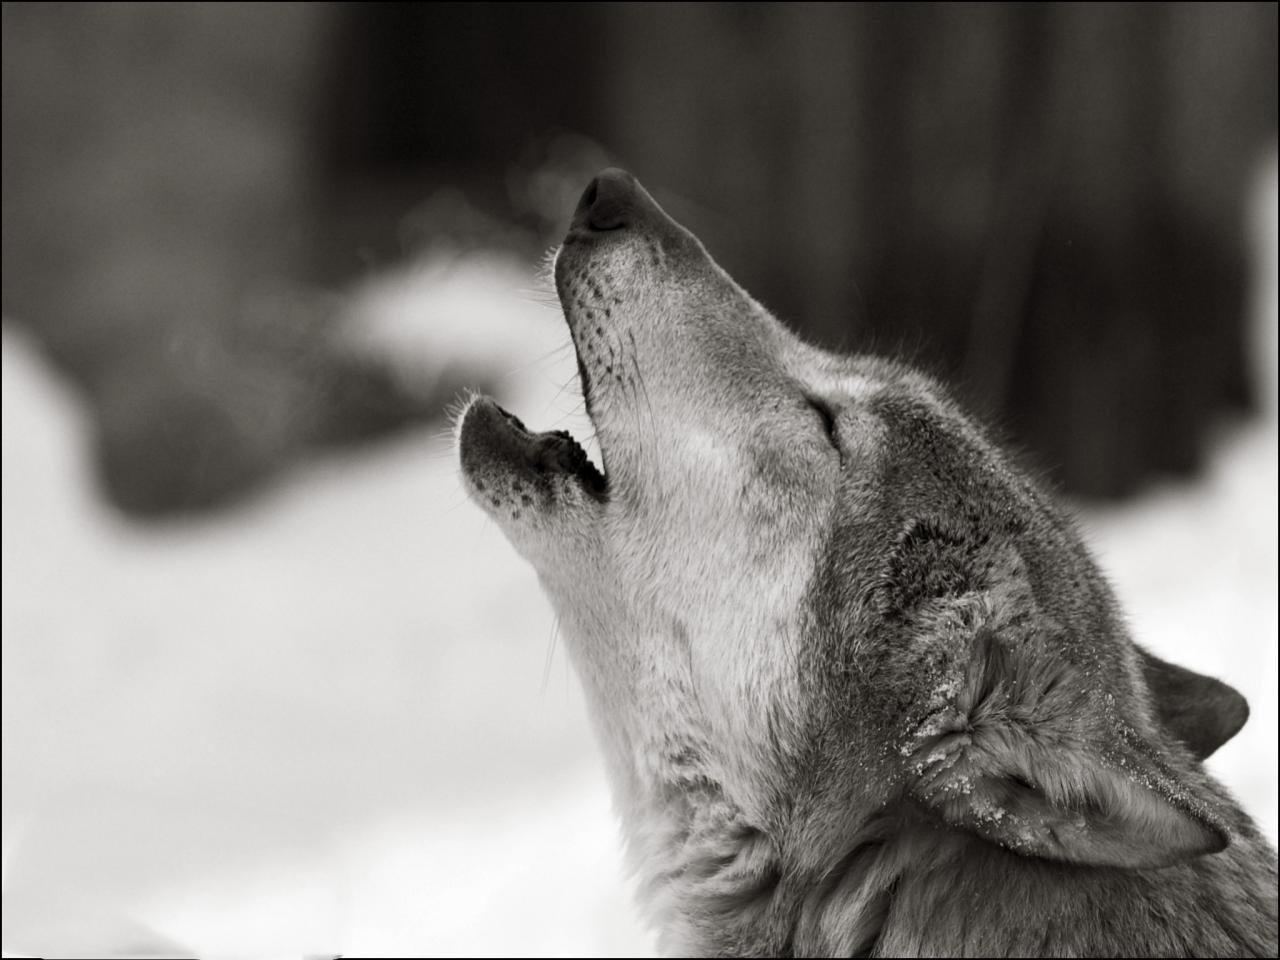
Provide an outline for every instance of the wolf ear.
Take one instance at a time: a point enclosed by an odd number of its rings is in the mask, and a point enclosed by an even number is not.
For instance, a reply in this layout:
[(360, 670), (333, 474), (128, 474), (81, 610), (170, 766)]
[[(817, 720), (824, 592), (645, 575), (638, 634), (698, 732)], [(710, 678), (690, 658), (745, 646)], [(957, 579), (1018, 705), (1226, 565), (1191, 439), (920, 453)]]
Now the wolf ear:
[(969, 668), (952, 702), (923, 722), (910, 749), (911, 794), (915, 800), (946, 823), (971, 832), (1019, 854), (1078, 864), (1134, 868), (1164, 866), (1225, 849), (1229, 836), (1210, 811), (1144, 741), (1115, 715), (1113, 701), (1100, 695), (1042, 645), (1030, 656), (1024, 646), (1005, 645), (990, 631), (980, 630), (975, 638)]
[(1249, 709), (1246, 699), (1232, 687), (1218, 680), (1164, 661), (1139, 647), (1140, 661), (1158, 719), (1167, 730), (1186, 745), (1197, 759), (1204, 760), (1238, 733), (1248, 719)]

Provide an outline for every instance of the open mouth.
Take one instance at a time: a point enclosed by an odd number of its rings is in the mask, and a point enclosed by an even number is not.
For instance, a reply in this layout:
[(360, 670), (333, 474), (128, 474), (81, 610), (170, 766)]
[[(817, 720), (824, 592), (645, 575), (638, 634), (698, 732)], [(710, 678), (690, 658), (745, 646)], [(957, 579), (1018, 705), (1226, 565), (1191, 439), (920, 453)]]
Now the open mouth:
[[(610, 488), (608, 473), (593, 464), (579, 442), (564, 430), (534, 432), (490, 398), (481, 396), (467, 405), (457, 423), (462, 471), (484, 505), (519, 519), (524, 510), (553, 510), (556, 504), (587, 498), (601, 503), (609, 498)], [(635, 391), (636, 381), (620, 366), (621, 346), (607, 321), (612, 308), (623, 301), (615, 295), (606, 296), (607, 282), (593, 274), (591, 252), (603, 238), (616, 238), (658, 209), (632, 176), (617, 170), (605, 170), (590, 183), (576, 211), (568, 234), (553, 263), (557, 291), (572, 337), (587, 414), (595, 420), (598, 379)]]
[(464, 410), (459, 421), (459, 439), (463, 471), (481, 495), (489, 497), (495, 507), (501, 506), (501, 498), (515, 494), (524, 507), (532, 507), (535, 498), (545, 502), (556, 498), (557, 481), (566, 481), (575, 485), (594, 500), (603, 501), (609, 496), (607, 476), (593, 464), (580, 444), (565, 430), (532, 432), (517, 417), (486, 396), (477, 396)]

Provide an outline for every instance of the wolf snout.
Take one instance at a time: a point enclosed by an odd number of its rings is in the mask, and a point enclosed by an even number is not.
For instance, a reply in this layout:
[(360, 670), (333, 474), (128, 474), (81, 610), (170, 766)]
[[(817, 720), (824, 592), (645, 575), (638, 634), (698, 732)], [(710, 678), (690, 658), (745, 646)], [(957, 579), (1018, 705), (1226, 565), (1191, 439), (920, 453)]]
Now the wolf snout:
[(608, 168), (597, 175), (585, 189), (574, 214), (571, 228), (594, 232), (603, 232), (621, 229), (632, 225), (638, 220), (648, 198), (634, 176), (622, 169)]

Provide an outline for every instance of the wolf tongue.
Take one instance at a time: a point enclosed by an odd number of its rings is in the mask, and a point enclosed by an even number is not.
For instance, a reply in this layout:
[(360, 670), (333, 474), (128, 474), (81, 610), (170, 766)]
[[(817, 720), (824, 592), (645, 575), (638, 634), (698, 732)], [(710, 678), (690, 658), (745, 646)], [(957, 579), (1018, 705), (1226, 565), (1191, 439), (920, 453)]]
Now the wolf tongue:
[(495, 404), (500, 414), (509, 422), (514, 425), (517, 429), (526, 434), (532, 434), (520, 419), (501, 406)]
[(546, 439), (542, 445), (542, 454), (544, 461), (552, 459), (556, 466), (576, 473), (587, 460), (585, 453), (579, 444), (567, 431), (558, 430), (547, 433)]

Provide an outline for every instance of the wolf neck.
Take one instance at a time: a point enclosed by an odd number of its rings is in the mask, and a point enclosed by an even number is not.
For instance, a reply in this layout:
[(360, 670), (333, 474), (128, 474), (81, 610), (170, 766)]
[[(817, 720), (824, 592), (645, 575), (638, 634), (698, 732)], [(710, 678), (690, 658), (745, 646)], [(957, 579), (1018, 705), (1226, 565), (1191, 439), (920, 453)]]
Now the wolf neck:
[[(1243, 883), (1245, 850), (1229, 851), (1216, 863), (1195, 862), (1158, 871), (1079, 868), (1016, 855), (974, 837), (921, 825), (868, 821), (845, 856), (827, 868), (806, 868), (792, 863), (770, 836), (745, 824), (717, 788), (709, 783), (702, 794), (683, 794), (683, 811), (655, 833), (630, 831), (645, 898), (661, 931), (660, 948), (669, 955), (796, 956), (1275, 955), (1275, 893)], [(1257, 931), (1270, 929), (1270, 941)]]
[(696, 778), (683, 783), (669, 782), (623, 813), (629, 855), (640, 880), (640, 898), (660, 933), (659, 947), (667, 955), (781, 955), (768, 948), (767, 931), (781, 877), (781, 860), (769, 835), (756, 828), (713, 780)]
[(869, 956), (882, 936), (893, 889), (899, 878), (899, 861), (876, 828), (833, 868), (804, 869), (790, 864), (773, 837), (749, 824), (716, 784), (710, 783), (668, 794), (664, 808), (624, 812), (631, 856), (641, 880), (640, 895), (660, 932), (659, 949), (671, 956)]

